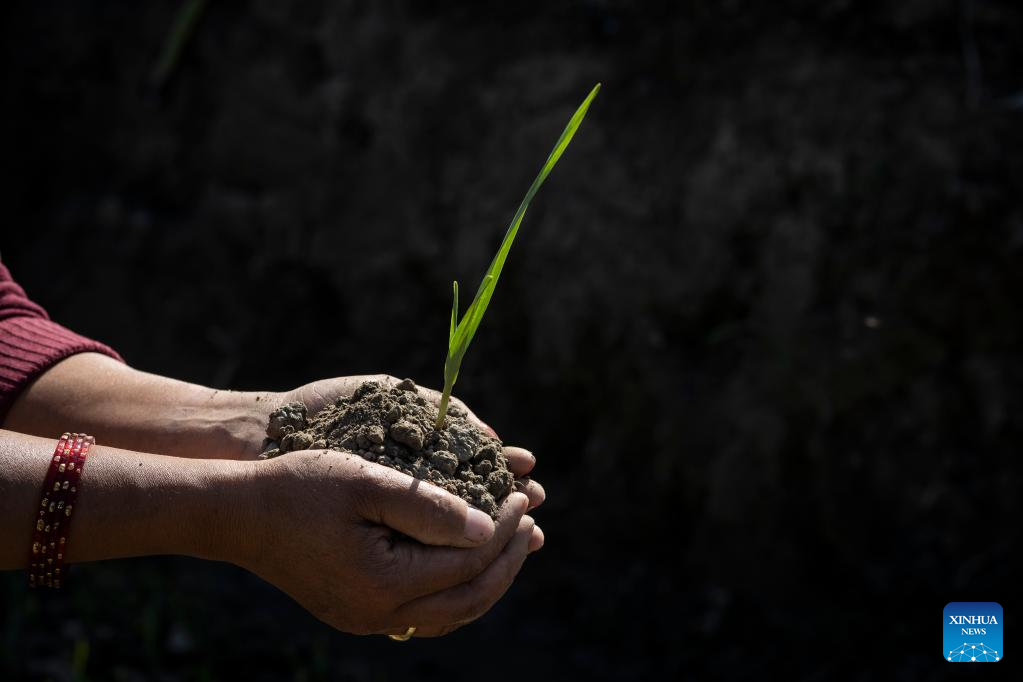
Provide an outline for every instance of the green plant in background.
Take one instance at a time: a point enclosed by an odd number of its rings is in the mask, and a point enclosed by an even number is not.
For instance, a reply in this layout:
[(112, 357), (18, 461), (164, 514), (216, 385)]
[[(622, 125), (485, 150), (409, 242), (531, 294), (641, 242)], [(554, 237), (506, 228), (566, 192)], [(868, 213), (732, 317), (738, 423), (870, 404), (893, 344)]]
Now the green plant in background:
[(176, 13), (172, 27), (166, 38), (158, 59), (150, 75), (150, 79), (153, 85), (158, 88), (162, 87), (178, 65), (185, 46), (191, 38), (200, 19), (207, 8), (208, 0), (187, 0)]
[(452, 389), (457, 379), (461, 363), (488, 306), (510, 249), (529, 204), (567, 147), (585, 116), (590, 105), (601, 87), (598, 82), (572, 116), (518, 208), (507, 230), (502, 242), (481, 283), (471, 304), (463, 317), (458, 322), (459, 302), (458, 281), (453, 281), (453, 302), (450, 321), (448, 349), (444, 369), (444, 385), (435, 426), (438, 430), (443, 427)]

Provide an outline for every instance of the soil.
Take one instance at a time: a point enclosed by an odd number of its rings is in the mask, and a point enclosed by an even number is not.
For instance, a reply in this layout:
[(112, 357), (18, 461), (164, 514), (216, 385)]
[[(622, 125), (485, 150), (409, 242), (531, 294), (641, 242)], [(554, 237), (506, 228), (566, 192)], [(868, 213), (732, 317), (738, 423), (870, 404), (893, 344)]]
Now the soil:
[(437, 408), (418, 394), (416, 384), (410, 379), (405, 379), (392, 388), (375, 381), (362, 382), (350, 398), (340, 398), (310, 418), (306, 405), (301, 402), (288, 403), (271, 413), (267, 429), (268, 447), (263, 458), (277, 457), (291, 451), (326, 448), (353, 452), (368, 460), (434, 483), (494, 517), (500, 502), (512, 489), (515, 480), (502, 453), (501, 441), (480, 430), (458, 406), (449, 406), (443, 429), (436, 430)]

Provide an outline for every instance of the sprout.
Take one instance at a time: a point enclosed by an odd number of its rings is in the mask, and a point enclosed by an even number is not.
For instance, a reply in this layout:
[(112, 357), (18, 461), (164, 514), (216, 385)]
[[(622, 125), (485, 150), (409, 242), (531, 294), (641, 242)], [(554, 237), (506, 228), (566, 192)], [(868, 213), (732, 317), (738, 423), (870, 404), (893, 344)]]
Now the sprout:
[(452, 389), (457, 379), (462, 360), (487, 309), (510, 249), (529, 204), (567, 147), (585, 116), (592, 101), (601, 87), (598, 83), (574, 113), (519, 206), (507, 230), (503, 240), (481, 283), (471, 304), (463, 317), (458, 322), (459, 302), (458, 281), (453, 282), (453, 302), (450, 321), (448, 349), (444, 369), (444, 385), (435, 428), (439, 430), (443, 427)]

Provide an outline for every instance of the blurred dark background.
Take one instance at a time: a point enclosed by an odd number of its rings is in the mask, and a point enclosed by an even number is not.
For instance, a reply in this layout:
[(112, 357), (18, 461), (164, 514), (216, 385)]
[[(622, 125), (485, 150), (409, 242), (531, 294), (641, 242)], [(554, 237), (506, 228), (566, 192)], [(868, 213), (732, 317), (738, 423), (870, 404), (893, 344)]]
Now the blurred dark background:
[(579, 134), (528, 214), (488, 316), (463, 367), (458, 393), (509, 441), (534, 448), (549, 501), (536, 515), (548, 539), (501, 604), (479, 622), (445, 639), (401, 644), (333, 633), (266, 584), (232, 567), (182, 559), (148, 559), (78, 567), (67, 606), (24, 593), (22, 575), (3, 575), (1, 678), (114, 680), (271, 679), (661, 679), (663, 675), (713, 679), (942, 679), (957, 670), (937, 658), (937, 611), (952, 600), (999, 600), (1013, 635), (1021, 472), (1023, 229), (1023, 6), (1014, 1), (566, 2), (210, 2), (162, 77), (153, 73), (184, 2), (4, 4), (3, 261), (59, 323), (114, 345), (134, 367), (220, 387), (281, 390), (331, 375), (384, 372), (440, 385), (452, 278), (474, 290), (521, 196), (571, 112), (597, 80), (605, 84)]

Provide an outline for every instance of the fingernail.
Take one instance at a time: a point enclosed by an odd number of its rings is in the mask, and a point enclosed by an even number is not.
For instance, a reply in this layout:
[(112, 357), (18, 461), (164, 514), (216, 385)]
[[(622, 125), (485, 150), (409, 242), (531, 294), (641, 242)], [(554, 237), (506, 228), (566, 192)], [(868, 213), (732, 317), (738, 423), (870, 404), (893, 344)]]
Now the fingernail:
[(488, 514), (469, 506), (465, 524), (464, 535), (466, 539), (472, 542), (482, 542), (487, 540), (494, 534), (495, 530), (494, 523)]

